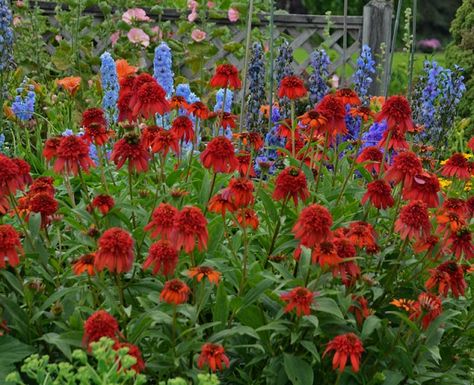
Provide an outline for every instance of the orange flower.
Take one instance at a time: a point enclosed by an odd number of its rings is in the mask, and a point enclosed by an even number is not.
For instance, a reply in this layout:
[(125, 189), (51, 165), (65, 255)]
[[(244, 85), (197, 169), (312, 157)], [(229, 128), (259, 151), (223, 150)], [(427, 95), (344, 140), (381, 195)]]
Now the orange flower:
[(56, 84), (64, 89), (72, 96), (74, 96), (79, 88), (80, 87), (81, 79), (80, 77), (65, 77), (65, 78), (57, 80), (56, 79)]
[(75, 275), (80, 275), (84, 273), (84, 272), (91, 276), (91, 275), (95, 275), (94, 266), (94, 261), (95, 255), (94, 253), (90, 253), (82, 256), (78, 260), (73, 263), (73, 270)]
[(391, 304), (410, 313), (415, 311), (416, 307), (415, 306), (415, 302), (414, 300), (400, 299), (395, 299), (390, 302), (390, 304)]
[(164, 286), (163, 290), (160, 296), (160, 300), (162, 300), (170, 304), (174, 304), (176, 305), (184, 303), (187, 301), (190, 293), (190, 289), (185, 283), (178, 279), (173, 279), (166, 282)]
[(203, 278), (207, 278), (208, 279), (210, 283), (212, 283), (216, 285), (218, 284), (220, 279), (221, 273), (207, 266), (196, 266), (198, 267), (193, 267), (189, 269), (187, 274), (191, 278), (196, 278), (199, 283)]
[(297, 118), (299, 119), (301, 124), (308, 127), (312, 129), (316, 129), (316, 130), (322, 127), (327, 123), (327, 119), (321, 114), (317, 111), (313, 109), (306, 112), (302, 115)]
[(117, 59), (115, 65), (116, 63), (116, 69), (119, 80), (126, 78), (134, 74), (138, 71), (138, 67), (130, 66), (126, 59)]
[(332, 363), (334, 369), (338, 368), (339, 372), (343, 372), (349, 358), (353, 372), (358, 373), (360, 366), (360, 359), (364, 350), (361, 340), (353, 333), (349, 333), (337, 336), (329, 342), (326, 349), (323, 354), (323, 358), (329, 351), (335, 351)]

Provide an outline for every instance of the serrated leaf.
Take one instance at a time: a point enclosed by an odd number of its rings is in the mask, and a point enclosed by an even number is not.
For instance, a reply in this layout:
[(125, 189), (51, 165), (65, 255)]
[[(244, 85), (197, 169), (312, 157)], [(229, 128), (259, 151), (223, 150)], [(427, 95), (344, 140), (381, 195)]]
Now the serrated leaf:
[(292, 355), (288, 354), (284, 354), (284, 368), (287, 375), (293, 385), (304, 385), (313, 384), (314, 374), (311, 366), (305, 361), (299, 357)]

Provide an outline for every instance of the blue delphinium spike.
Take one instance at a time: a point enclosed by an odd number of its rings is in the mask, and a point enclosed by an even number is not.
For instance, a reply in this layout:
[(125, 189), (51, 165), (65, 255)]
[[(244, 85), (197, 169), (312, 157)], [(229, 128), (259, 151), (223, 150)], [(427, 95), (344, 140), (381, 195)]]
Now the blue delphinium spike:
[(116, 123), (118, 119), (118, 112), (117, 103), (120, 89), (115, 61), (110, 54), (111, 53), (105, 52), (101, 55), (101, 66), (100, 70), (103, 93), (102, 107), (106, 116), (106, 118), (109, 124), (113, 122)]

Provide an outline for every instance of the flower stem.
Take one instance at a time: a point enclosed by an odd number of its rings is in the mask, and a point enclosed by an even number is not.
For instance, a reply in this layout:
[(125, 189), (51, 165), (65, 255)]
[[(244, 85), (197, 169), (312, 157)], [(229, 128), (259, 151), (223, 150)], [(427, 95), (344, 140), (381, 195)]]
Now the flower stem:
[(216, 181), (217, 175), (217, 174), (218, 173), (214, 172), (213, 177), (211, 184), (209, 195), (208, 200), (207, 198), (206, 204), (204, 210), (204, 214), (205, 216), (208, 210), (208, 205), (210, 200), (212, 196)]
[(132, 209), (131, 217), (132, 221), (133, 230), (136, 229), (136, 223), (135, 214), (133, 206), (133, 185), (132, 172), (129, 168), (128, 173), (128, 178), (129, 190), (130, 202)]
[(289, 195), (284, 201), (281, 207), (280, 212), (278, 217), (278, 221), (275, 228), (270, 246), (265, 260), (264, 267), (265, 268), (267, 267), (269, 260), (275, 247), (276, 241), (277, 238), (281, 227), (282, 222), (281, 219), (283, 217), (283, 213), (289, 200)]
[(291, 109), (291, 128), (292, 148), (292, 154), (293, 158), (296, 158), (296, 139), (295, 141), (296, 135), (296, 130), (295, 111), (295, 103), (294, 99), (291, 99), (290, 103)]
[(247, 273), (248, 253), (248, 235), (245, 220), (244, 218), (244, 222), (242, 228), (243, 233), (244, 251), (243, 260), (242, 265), (243, 263), (243, 268), (241, 280), (239, 290), (239, 294), (243, 294), (242, 293), (247, 277)]
[(326, 131), (324, 146), (320, 162), (320, 165), (316, 176), (315, 187), (313, 202), (316, 200), (316, 195), (318, 190), (321, 172), (323, 165), (324, 159), (326, 155), (327, 149), (329, 145), (328, 141), (329, 139), (329, 131)]

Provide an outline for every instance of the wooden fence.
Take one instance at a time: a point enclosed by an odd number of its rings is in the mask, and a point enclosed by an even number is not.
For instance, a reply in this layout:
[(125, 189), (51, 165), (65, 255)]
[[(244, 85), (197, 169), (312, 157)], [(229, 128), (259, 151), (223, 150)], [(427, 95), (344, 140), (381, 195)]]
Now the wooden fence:
[[(295, 63), (295, 73), (302, 75), (308, 66), (310, 58), (309, 54), (320, 45), (330, 49), (336, 56), (329, 69), (331, 73), (344, 66), (356, 67), (354, 56), (360, 49), (362, 44), (368, 44), (376, 55), (380, 53), (381, 43), (390, 46), (392, 6), (390, 0), (373, 0), (365, 7), (363, 16), (340, 16), (281, 14), (274, 15), (274, 39), (282, 36), (288, 39), (293, 49), (304, 49), (308, 56), (303, 62)], [(244, 60), (225, 50), (226, 42), (217, 37), (209, 41), (219, 49), (217, 54), (207, 60), (204, 67), (210, 71), (217, 62), (225, 60), (242, 69)], [(246, 36), (245, 28), (236, 23), (230, 23), (227, 18), (210, 18), (209, 22), (228, 26), (231, 32), (233, 42), (244, 43)], [(55, 9), (58, 3), (43, 1), (34, 1), (30, 5), (39, 7), (43, 13), (48, 16), (52, 25), (60, 25), (55, 18)], [(166, 8), (160, 16), (161, 21), (174, 21), (182, 18), (183, 12)], [(253, 28), (268, 28), (269, 20), (269, 14), (260, 13), (254, 16)], [(103, 13), (97, 6), (84, 9), (84, 14), (92, 16), (96, 22), (100, 22), (103, 17)], [(96, 49), (98, 55), (106, 49), (111, 42), (107, 41), (96, 41)], [(185, 76), (192, 77), (192, 73), (183, 67), (181, 71)], [(146, 10), (148, 15), (154, 20), (158, 20), (158, 15)], [(343, 44), (345, 32), (347, 30), (347, 41), (345, 49)], [(51, 55), (54, 51), (54, 47), (50, 44), (47, 48)], [(60, 5), (63, 9), (67, 9), (67, 5)], [(63, 37), (69, 38), (66, 32)], [(173, 24), (173, 28), (177, 29), (177, 25)], [(380, 87), (379, 83), (373, 87)], [(374, 93), (378, 92), (374, 89)]]

